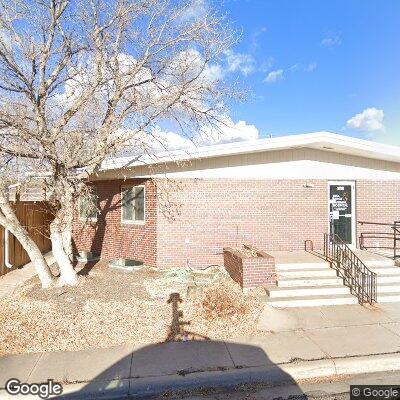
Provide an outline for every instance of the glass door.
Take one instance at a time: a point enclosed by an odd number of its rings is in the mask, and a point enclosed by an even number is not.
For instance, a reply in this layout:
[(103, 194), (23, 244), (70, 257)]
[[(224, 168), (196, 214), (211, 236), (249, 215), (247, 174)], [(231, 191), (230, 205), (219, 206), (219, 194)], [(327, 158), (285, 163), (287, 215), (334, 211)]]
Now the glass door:
[(355, 186), (354, 182), (337, 182), (329, 182), (329, 227), (330, 233), (338, 235), (344, 242), (350, 245), (355, 245)]

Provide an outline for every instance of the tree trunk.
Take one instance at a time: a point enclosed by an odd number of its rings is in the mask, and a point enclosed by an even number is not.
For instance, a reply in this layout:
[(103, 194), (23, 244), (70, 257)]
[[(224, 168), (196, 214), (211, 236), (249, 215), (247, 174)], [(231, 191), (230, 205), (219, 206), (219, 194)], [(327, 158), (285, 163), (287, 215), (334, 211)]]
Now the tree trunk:
[(73, 286), (77, 284), (78, 282), (76, 271), (74, 270), (73, 265), (70, 259), (64, 249), (62, 237), (62, 233), (55, 229), (51, 231), (51, 238), (53, 254), (59, 267), (60, 273), (59, 286), (69, 285)]
[(0, 193), (0, 207), (1, 211), (0, 218), (0, 224), (14, 235), (27, 253), (35, 268), (41, 282), (42, 288), (47, 288), (53, 285), (54, 281), (54, 278), (46, 261), (38, 246), (36, 244), (31, 238), (25, 228), (20, 223), (8, 201), (7, 194)]
[(66, 226), (64, 231), (62, 234), (62, 236), (63, 248), (71, 262), (73, 262), (73, 257), (72, 238), (72, 220), (71, 223)]
[(60, 270), (59, 286), (69, 285), (74, 287), (78, 282), (77, 274), (72, 263), (72, 229), (74, 205), (72, 194), (72, 190), (67, 189), (65, 194), (61, 198), (59, 210), (56, 212), (56, 216), (50, 225), (50, 238), (51, 238), (53, 254), (56, 260)]
[(54, 284), (54, 279), (49, 267), (43, 255), (40, 250), (36, 244), (29, 236), (21, 235), (8, 228), (14, 235), (21, 244), (27, 253), (35, 268), (41, 282), (43, 288), (48, 288)]

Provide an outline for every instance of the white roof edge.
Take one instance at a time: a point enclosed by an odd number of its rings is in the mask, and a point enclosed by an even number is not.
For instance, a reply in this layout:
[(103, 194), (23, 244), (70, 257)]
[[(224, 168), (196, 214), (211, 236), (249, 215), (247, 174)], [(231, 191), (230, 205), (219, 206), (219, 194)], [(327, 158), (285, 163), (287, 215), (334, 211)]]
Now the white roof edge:
[(271, 138), (266, 138), (245, 142), (239, 142), (197, 147), (160, 153), (153, 156), (145, 156), (139, 161), (133, 161), (134, 157), (128, 156), (116, 158), (104, 162), (101, 169), (106, 170), (123, 168), (177, 161), (181, 161), (204, 158), (241, 154), (292, 148), (311, 147), (317, 148), (332, 147), (332, 149), (325, 149), (335, 152), (350, 154), (389, 161), (400, 162), (400, 147), (362, 139), (346, 136), (326, 131), (283, 136)]

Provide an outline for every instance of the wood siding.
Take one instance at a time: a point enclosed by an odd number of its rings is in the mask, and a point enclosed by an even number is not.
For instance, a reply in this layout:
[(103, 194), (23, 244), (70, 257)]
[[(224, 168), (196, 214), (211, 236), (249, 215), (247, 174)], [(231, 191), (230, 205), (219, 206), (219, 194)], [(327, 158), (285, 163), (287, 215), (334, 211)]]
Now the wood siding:
[[(45, 202), (20, 202), (15, 205), (16, 214), (19, 220), (28, 231), (35, 242), (43, 253), (47, 252), (51, 250), (51, 242), (49, 238), (49, 226), (52, 219), (52, 215)], [(29, 262), (30, 260), (26, 252), (16, 238), (10, 233), (9, 236), (9, 261), (14, 267), (10, 269), (5, 266), (5, 252), (4, 243), (5, 231), (3, 227), (0, 227), (0, 276)]]

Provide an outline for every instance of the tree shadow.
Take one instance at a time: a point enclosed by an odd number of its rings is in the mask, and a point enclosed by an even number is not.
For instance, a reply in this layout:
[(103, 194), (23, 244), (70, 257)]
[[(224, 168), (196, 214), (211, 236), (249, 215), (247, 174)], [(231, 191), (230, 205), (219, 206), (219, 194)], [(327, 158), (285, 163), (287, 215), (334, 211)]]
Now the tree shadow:
[(172, 305), (172, 320), (170, 325), (169, 332), (165, 341), (168, 342), (172, 341), (205, 340), (210, 340), (210, 338), (206, 336), (200, 335), (185, 329), (185, 326), (188, 326), (192, 323), (189, 321), (183, 321), (183, 312), (179, 308), (179, 304), (182, 303), (182, 300), (179, 293), (171, 293), (169, 298), (167, 302)]
[[(185, 321), (180, 306), (182, 299), (178, 293), (172, 293), (167, 301), (171, 305), (172, 317), (168, 333), (164, 342), (150, 345), (127, 346), (126, 355), (121, 357), (115, 362), (106, 362), (111, 353), (107, 351), (103, 356), (96, 354), (98, 350), (92, 350), (86, 354), (86, 361), (83, 363), (72, 355), (61, 368), (66, 374), (66, 380), (70, 383), (74, 381), (73, 376), (86, 376), (85, 365), (89, 367), (91, 376), (84, 380), (90, 380), (83, 386), (79, 383), (74, 387), (70, 387), (69, 392), (53, 398), (62, 400), (85, 399), (108, 399), (165, 398), (169, 395), (178, 396), (182, 392), (203, 390), (221, 392), (228, 389), (242, 391), (246, 387), (251, 387), (255, 385), (268, 387), (277, 384), (293, 385), (296, 395), (304, 395), (293, 378), (270, 359), (267, 353), (260, 346), (224, 341), (215, 341), (185, 328), (190, 325), (190, 321)], [(48, 376), (56, 381), (58, 376)], [(83, 375), (79, 375), (76, 369), (81, 370)], [(116, 347), (116, 351), (121, 351), (122, 347)], [(71, 352), (78, 356), (80, 352)]]
[[(97, 257), (101, 256), (102, 249), (107, 228), (107, 217), (108, 213), (120, 208), (122, 203), (120, 199), (113, 204), (113, 200), (114, 196), (104, 197), (103, 196), (101, 191), (99, 191), (99, 205), (99, 210), (96, 221), (92, 221), (88, 220), (83, 223), (81, 228), (78, 233), (83, 234), (83, 231), (89, 226), (93, 229), (94, 233), (89, 250), (93, 256)], [(94, 261), (88, 261), (78, 273), (80, 275), (88, 275), (95, 265), (97, 264), (98, 260)], [(73, 240), (73, 252), (75, 255), (80, 254), (74, 238)]]

